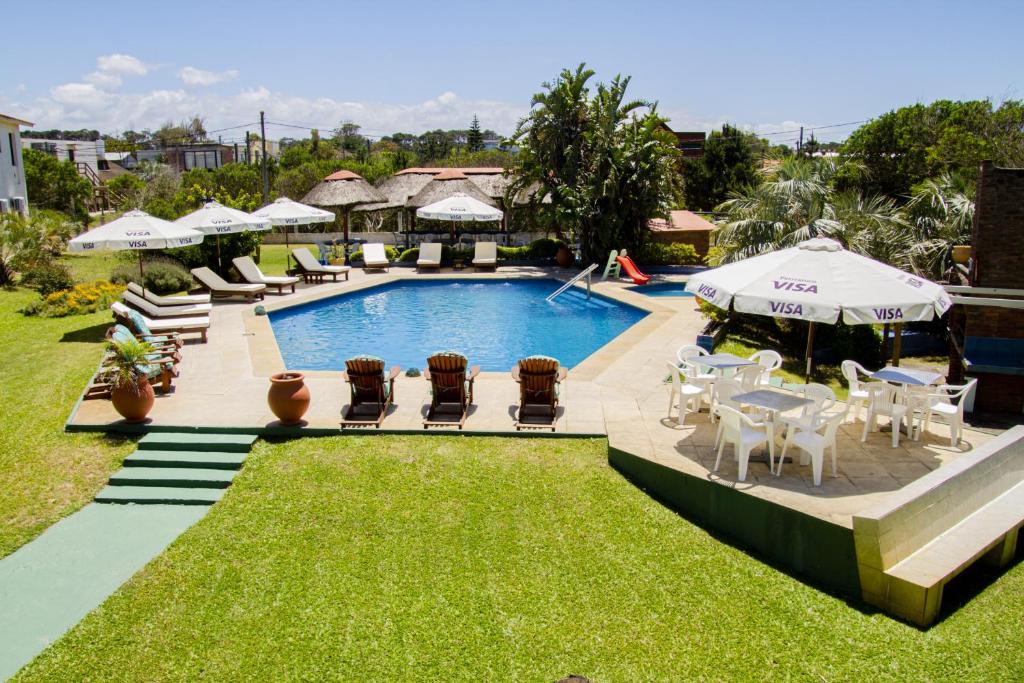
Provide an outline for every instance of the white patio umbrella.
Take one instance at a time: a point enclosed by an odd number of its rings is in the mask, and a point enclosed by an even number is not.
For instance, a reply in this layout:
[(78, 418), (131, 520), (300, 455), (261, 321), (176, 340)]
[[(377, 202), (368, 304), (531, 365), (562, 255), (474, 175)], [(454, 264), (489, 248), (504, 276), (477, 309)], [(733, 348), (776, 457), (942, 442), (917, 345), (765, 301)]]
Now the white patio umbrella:
[(201, 243), (205, 237), (203, 233), (150, 215), (142, 211), (134, 210), (125, 213), (119, 218), (77, 236), (69, 241), (69, 250), (73, 252), (89, 252), (103, 250), (138, 250), (140, 277), (144, 277), (142, 251), (149, 250), (182, 247)]
[(418, 209), (415, 215), (420, 218), (438, 220), (448, 220), (453, 222), (452, 231), (452, 239), (454, 239), (454, 222), (469, 222), (473, 221), (484, 222), (501, 220), (504, 214), (501, 210), (462, 193), (458, 193)]
[(285, 237), (286, 255), (286, 263), (290, 263), (290, 255), (288, 251), (288, 237), (291, 226), (330, 222), (336, 218), (334, 213), (298, 202), (286, 197), (282, 197), (252, 213), (254, 217), (270, 220), (272, 226), (282, 226)]
[(184, 227), (193, 229), (209, 235), (215, 235), (217, 239), (217, 252), (218, 264), (222, 267), (220, 251), (220, 235), (233, 234), (250, 231), (265, 231), (270, 229), (271, 223), (268, 219), (258, 218), (248, 213), (225, 206), (215, 201), (210, 201), (195, 211), (176, 220), (174, 224)]
[(845, 250), (836, 240), (816, 238), (801, 243), (797, 246), (757, 256), (692, 275), (686, 285), (686, 290), (720, 308), (728, 310), (730, 303), (737, 312), (809, 320), (806, 374), (810, 376), (815, 322), (834, 324), (842, 313), (845, 324), (899, 323), (931, 320), (948, 310), (952, 302), (941, 286), (864, 256)]

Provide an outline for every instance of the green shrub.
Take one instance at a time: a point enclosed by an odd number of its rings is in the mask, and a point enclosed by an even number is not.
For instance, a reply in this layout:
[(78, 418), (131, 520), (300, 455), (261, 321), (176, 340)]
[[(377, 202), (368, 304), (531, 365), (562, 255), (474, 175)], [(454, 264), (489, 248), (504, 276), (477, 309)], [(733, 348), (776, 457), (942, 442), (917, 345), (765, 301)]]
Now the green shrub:
[(419, 258), (419, 248), (413, 247), (405, 250), (401, 252), (398, 258), (398, 261), (403, 263), (414, 262)]
[(42, 297), (26, 306), (22, 311), (25, 315), (32, 315), (42, 317), (62, 317), (81, 314), (92, 313), (108, 306), (114, 301), (118, 299), (123, 291), (123, 287), (106, 281), (97, 281), (76, 285), (69, 289), (58, 291)]
[(565, 242), (549, 238), (540, 238), (530, 243), (526, 249), (526, 257), (532, 259), (553, 259), (561, 247), (566, 246)]
[(176, 293), (187, 290), (192, 286), (192, 277), (188, 270), (176, 261), (168, 258), (154, 258), (145, 261), (145, 281), (141, 283), (137, 264), (130, 264), (126, 263), (118, 266), (112, 272), (111, 281), (118, 284), (136, 283), (159, 295)]
[(21, 276), (21, 284), (34, 288), (44, 297), (55, 292), (71, 289), (75, 284), (73, 277), (68, 267), (58, 263), (43, 261), (36, 265)]
[(527, 258), (528, 246), (509, 247), (505, 246), (497, 246), (497, 256), (499, 260), (514, 260), (525, 259)]
[[(402, 259), (406, 252), (414, 251), (418, 254), (418, 249), (405, 250), (405, 252), (401, 252), (395, 247), (388, 245), (384, 245), (385, 255), (389, 262), (395, 262), (406, 259)], [(363, 261), (363, 253), (361, 249), (350, 253), (349, 258), (349, 262), (359, 261)], [(415, 260), (416, 256), (411, 259)]]
[(635, 254), (630, 254), (638, 264), (655, 266), (670, 265), (695, 265), (700, 264), (701, 260), (694, 246), (689, 244), (679, 243), (666, 244), (654, 242), (646, 242)]

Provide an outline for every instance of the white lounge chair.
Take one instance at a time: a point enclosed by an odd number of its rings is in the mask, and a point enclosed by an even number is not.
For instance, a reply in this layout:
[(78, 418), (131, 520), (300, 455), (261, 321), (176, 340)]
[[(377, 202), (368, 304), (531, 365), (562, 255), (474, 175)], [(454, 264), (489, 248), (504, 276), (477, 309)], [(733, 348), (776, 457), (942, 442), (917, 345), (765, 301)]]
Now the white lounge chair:
[(342, 266), (324, 265), (317, 260), (307, 248), (297, 248), (292, 250), (292, 254), (295, 259), (299, 269), (306, 282), (323, 282), (325, 276), (330, 275), (333, 281), (337, 281), (338, 275), (344, 275), (346, 281), (348, 280), (351, 267), (347, 265)]
[(213, 298), (222, 298), (238, 296), (245, 297), (249, 302), (264, 298), (266, 286), (262, 284), (231, 284), (207, 267), (199, 267), (189, 271), (204, 289), (208, 290)]
[(475, 269), (486, 268), (497, 269), (497, 244), (494, 242), (476, 242), (474, 249), (474, 256), (472, 262)]
[(363, 246), (363, 253), (364, 269), (380, 269), (389, 270), (390, 264), (385, 251), (383, 243), (368, 243)]
[(157, 306), (173, 306), (210, 304), (211, 298), (208, 293), (189, 295), (165, 296), (159, 296), (152, 292), (133, 282), (127, 283), (127, 289), (135, 294), (144, 298)]
[(179, 306), (159, 306), (129, 291), (125, 291), (122, 296), (124, 303), (152, 318), (190, 317), (195, 316), (209, 316), (211, 304), (194, 304)]
[(248, 283), (257, 284), (262, 284), (268, 287), (275, 287), (278, 294), (284, 294), (284, 287), (290, 287), (292, 293), (295, 293), (295, 285), (301, 278), (294, 276), (265, 276), (250, 256), (246, 256), (234, 258), (232, 262), (238, 272)]
[(132, 329), (137, 329), (137, 325), (133, 324), (133, 318), (141, 321), (147, 330), (155, 334), (177, 333), (181, 334), (195, 332), (200, 334), (203, 342), (207, 341), (207, 331), (210, 326), (210, 320), (208, 316), (199, 316), (176, 318), (161, 318), (153, 319), (140, 312), (133, 309), (121, 302), (114, 302), (110, 305), (115, 319)]
[(417, 269), (429, 268), (440, 269), (441, 265), (442, 251), (442, 244), (434, 242), (420, 243), (419, 250), (419, 256), (417, 260)]

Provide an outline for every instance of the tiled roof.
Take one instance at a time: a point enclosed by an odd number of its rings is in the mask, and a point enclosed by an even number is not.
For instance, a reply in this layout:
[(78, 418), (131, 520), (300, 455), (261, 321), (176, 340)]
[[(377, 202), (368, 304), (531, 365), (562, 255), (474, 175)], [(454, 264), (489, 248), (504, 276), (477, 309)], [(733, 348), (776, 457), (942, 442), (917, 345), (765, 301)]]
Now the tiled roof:
[(670, 212), (670, 221), (657, 218), (649, 220), (648, 224), (648, 228), (653, 231), (710, 231), (715, 229), (715, 225), (702, 217), (690, 211), (684, 210), (677, 210)]

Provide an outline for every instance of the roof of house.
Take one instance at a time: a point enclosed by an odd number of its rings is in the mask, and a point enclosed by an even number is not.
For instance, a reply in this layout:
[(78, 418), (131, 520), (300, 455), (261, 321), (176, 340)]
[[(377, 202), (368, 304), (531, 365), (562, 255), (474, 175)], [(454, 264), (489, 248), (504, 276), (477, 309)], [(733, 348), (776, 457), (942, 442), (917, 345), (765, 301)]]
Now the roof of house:
[(653, 231), (660, 232), (678, 231), (682, 232), (703, 231), (710, 231), (715, 229), (715, 225), (697, 214), (686, 210), (676, 210), (670, 212), (670, 217), (668, 221), (659, 218), (649, 219), (648, 228)]
[(27, 126), (31, 127), (35, 125), (34, 123), (8, 115), (0, 113), (0, 121), (4, 122), (23, 126)]

